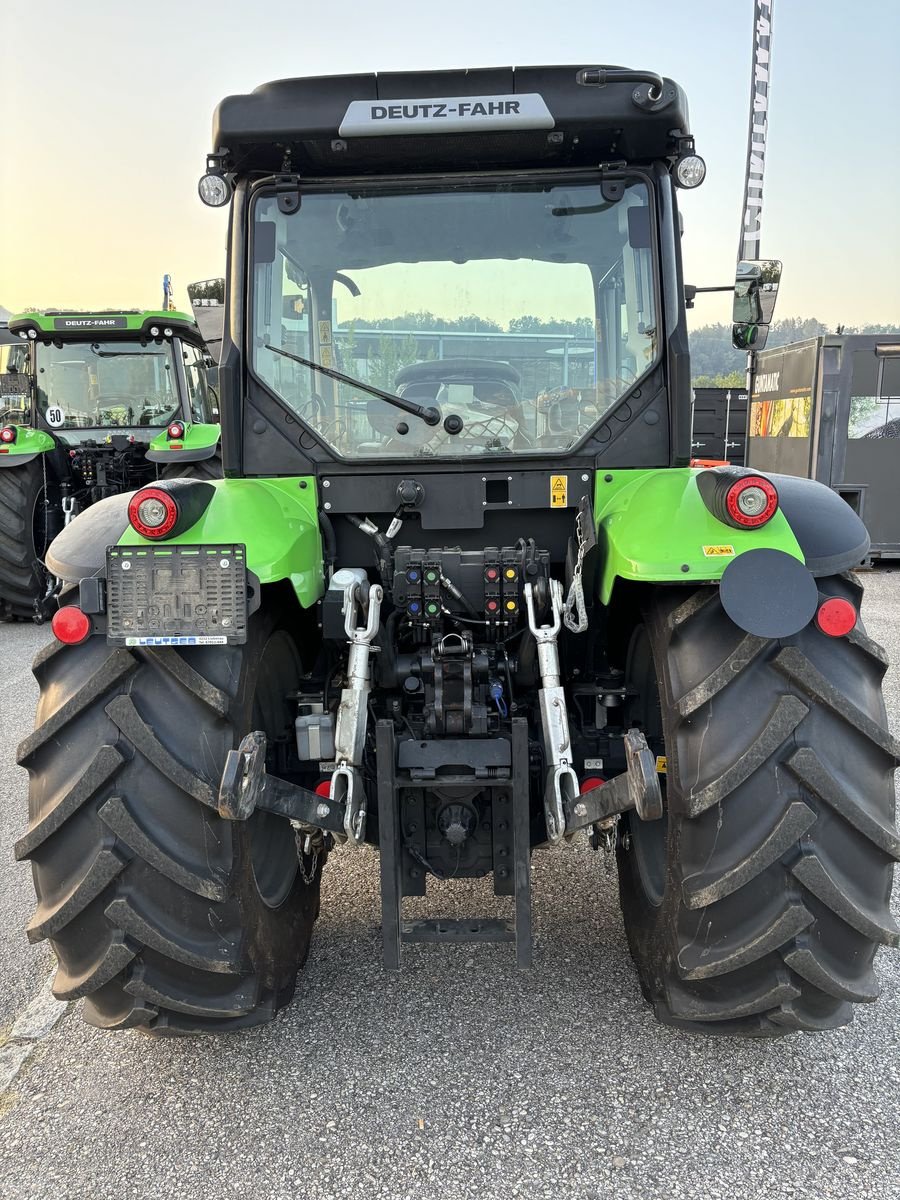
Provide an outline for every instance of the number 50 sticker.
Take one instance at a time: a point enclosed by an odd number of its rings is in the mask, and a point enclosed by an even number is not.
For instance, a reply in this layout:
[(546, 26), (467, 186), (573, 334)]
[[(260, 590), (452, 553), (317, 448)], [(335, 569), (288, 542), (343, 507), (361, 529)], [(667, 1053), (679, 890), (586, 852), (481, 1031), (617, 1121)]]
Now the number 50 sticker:
[(64, 412), (60, 407), (54, 406), (49, 406), (46, 412), (46, 419), (48, 424), (54, 428), (61, 428), (65, 423), (65, 416)]

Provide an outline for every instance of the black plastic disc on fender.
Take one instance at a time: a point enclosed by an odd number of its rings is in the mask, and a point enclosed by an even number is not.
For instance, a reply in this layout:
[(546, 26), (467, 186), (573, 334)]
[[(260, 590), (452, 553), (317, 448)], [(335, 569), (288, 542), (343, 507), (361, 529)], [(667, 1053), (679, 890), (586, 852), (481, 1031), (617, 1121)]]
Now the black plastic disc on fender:
[(766, 638), (783, 638), (796, 634), (808, 624), (815, 614), (818, 603), (818, 588), (806, 565), (783, 551), (770, 548), (758, 548), (741, 553), (726, 568), (720, 583), (720, 597), (723, 608), (735, 625), (749, 633)]

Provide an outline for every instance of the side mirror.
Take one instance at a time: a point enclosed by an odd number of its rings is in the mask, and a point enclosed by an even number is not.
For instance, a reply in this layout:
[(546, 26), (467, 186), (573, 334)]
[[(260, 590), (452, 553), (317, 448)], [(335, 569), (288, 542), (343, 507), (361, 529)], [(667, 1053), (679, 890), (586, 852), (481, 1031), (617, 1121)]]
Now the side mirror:
[(733, 309), (733, 344), (736, 349), (749, 350), (761, 350), (765, 344), (773, 314), (782, 271), (782, 263), (778, 260), (744, 260), (738, 263), (735, 282)]

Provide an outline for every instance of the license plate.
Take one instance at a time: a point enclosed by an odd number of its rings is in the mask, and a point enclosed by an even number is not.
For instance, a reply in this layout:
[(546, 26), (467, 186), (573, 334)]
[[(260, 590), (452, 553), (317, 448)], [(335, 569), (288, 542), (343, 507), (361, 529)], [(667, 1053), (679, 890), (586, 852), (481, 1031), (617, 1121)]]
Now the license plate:
[(244, 644), (247, 637), (248, 604), (245, 550), (244, 545), (173, 546), (112, 546), (107, 549), (107, 641), (114, 645), (158, 647)]

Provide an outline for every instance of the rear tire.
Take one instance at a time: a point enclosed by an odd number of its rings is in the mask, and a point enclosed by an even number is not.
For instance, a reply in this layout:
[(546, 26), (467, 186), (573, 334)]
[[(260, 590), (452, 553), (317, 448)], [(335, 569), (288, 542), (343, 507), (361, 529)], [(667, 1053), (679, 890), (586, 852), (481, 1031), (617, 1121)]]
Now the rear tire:
[[(645, 995), (661, 1022), (707, 1033), (759, 1036), (835, 1028), (850, 1022), (855, 1004), (874, 1001), (880, 992), (872, 965), (879, 944), (900, 945), (900, 933), (888, 910), (895, 860), (900, 859), (900, 838), (894, 825), (894, 769), (900, 759), (900, 747), (888, 733), (880, 684), (886, 668), (885, 653), (858, 628), (847, 638), (829, 639), (812, 624), (792, 638), (771, 641), (743, 633), (728, 620), (713, 587), (686, 596), (684, 590), (660, 590), (649, 603), (645, 625), (636, 631), (629, 658), (630, 684), (643, 694), (630, 713), (652, 739), (663, 737), (667, 756), (666, 815), (661, 822), (641, 822), (633, 813), (624, 819), (618, 849), (620, 896), (627, 936)], [(862, 590), (852, 577), (817, 580), (820, 591), (860, 603)]]
[(181, 478), (190, 478), (204, 480), (214, 480), (223, 478), (223, 468), (221, 454), (218, 450), (212, 457), (194, 462), (186, 463), (168, 462), (159, 473), (162, 480)]
[(214, 804), (225, 755), (251, 728), (265, 729), (271, 742), (294, 733), (287, 695), (296, 688), (301, 670), (299, 650), (289, 632), (261, 610), (252, 618), (246, 646), (151, 650), (111, 649), (97, 636), (78, 647), (49, 646), (36, 657), (34, 671), (41, 687), (35, 731), (19, 748), (19, 762), (30, 770), (29, 831), (16, 847), (17, 857), (31, 859), (38, 906), (27, 932), (32, 942), (49, 937), (59, 963), (52, 990), (60, 999), (84, 998), (83, 1016), (89, 1024), (115, 1029), (137, 1026), (157, 1032), (241, 1027), (265, 1021), (292, 998), (297, 972), (306, 959), (318, 905), (322, 858), (301, 870), (291, 824), (262, 812), (239, 824), (220, 819)]
[(44, 517), (43, 508), (44, 481), (42, 460), (38, 458), (21, 466), (0, 468), (0, 618), (41, 618), (40, 605), (46, 590), (46, 573), (42, 565), (45, 548), (43, 544)]

